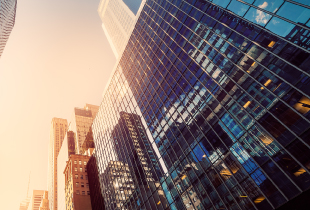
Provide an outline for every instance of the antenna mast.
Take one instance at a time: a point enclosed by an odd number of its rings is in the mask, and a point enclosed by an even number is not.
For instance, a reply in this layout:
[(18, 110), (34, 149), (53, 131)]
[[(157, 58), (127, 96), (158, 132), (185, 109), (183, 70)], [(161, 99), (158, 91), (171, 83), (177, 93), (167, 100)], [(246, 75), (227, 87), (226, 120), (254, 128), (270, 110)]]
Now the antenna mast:
[(30, 171), (28, 184), (27, 193), (27, 199), (28, 197), (29, 192), (30, 178), (31, 172)]

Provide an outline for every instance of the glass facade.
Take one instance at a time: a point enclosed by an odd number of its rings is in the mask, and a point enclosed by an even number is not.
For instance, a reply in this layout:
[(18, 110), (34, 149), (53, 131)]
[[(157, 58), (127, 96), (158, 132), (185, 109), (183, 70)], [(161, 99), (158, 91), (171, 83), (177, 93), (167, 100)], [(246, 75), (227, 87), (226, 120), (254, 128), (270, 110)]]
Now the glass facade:
[(17, 0), (0, 0), (0, 58), (2, 54), (10, 34), (14, 26), (15, 22), (15, 16), (16, 12)]
[[(245, 209), (275, 209), (287, 203), (304, 192), (309, 192), (310, 182), (309, 172), (310, 168), (310, 56), (309, 52), (310, 22), (309, 1), (273, 0), (186, 0), (147, 0), (120, 60), (104, 93), (102, 103), (92, 126), (102, 190), (105, 195), (116, 195), (120, 205), (116, 206), (108, 205), (105, 209)], [(111, 183), (106, 171), (110, 170), (112, 161), (126, 165), (117, 173), (119, 181), (131, 175), (135, 190), (121, 190), (116, 193), (108, 189)], [(124, 172), (127, 166), (130, 173)]]

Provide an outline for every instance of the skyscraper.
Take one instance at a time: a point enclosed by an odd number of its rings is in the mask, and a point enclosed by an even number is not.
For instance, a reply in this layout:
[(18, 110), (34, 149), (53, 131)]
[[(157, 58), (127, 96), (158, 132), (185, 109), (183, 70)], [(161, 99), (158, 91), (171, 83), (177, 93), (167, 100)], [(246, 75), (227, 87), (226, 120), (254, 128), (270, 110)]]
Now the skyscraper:
[(44, 193), (47, 191), (41, 190), (33, 190), (28, 208), (28, 210), (40, 210), (40, 206), (43, 199)]
[(93, 121), (98, 111), (99, 106), (89, 104), (85, 104), (84, 108), (74, 108), (74, 109), (65, 137), (64, 135), (64, 140), (59, 151), (57, 162), (57, 175), (58, 189), (57, 198), (58, 196), (57, 202), (58, 210), (66, 210), (65, 177), (63, 173), (66, 167), (68, 161), (71, 155), (79, 154), (83, 154), (88, 151), (89, 148), (94, 148), (93, 139), (91, 128)]
[(16, 9), (17, 5), (17, 0), (0, 0), (0, 58), (2, 54), (10, 34), (14, 26), (15, 22)]
[(96, 115), (98, 111), (99, 107), (94, 105), (86, 104), (84, 108), (74, 108), (74, 112), (70, 123), (70, 130), (74, 132), (76, 136), (76, 140), (75, 144), (76, 150), (76, 154), (82, 154), (83, 148), (83, 144), (85, 140), (87, 135), (90, 131), (91, 126)]
[[(113, 133), (115, 126), (119, 125), (120, 113), (124, 112), (139, 115), (149, 142), (156, 155), (152, 158), (146, 149), (142, 154), (153, 161), (148, 166), (159, 181), (169, 205), (168, 209), (273, 209), (293, 206), (303, 210), (309, 203), (305, 196), (309, 196), (310, 178), (310, 77), (310, 59), (308, 39), (310, 35), (310, 9), (308, 1), (260, 0), (253, 1), (221, 0), (147, 0), (136, 24), (121, 58), (103, 95), (103, 100), (93, 126), (93, 131), (99, 170), (104, 170), (107, 156), (113, 159), (118, 157), (116, 148), (121, 148), (122, 161), (129, 163), (131, 158), (125, 158), (136, 152), (123, 141), (116, 147), (113, 143)], [(156, 199), (156, 194), (145, 198), (146, 187), (138, 186), (135, 192), (138, 198), (127, 209), (151, 209), (150, 202)], [(140, 177), (146, 177), (149, 170), (140, 170)], [(102, 189), (108, 184), (101, 180)], [(158, 209), (163, 208), (162, 202), (158, 202)], [(119, 130), (124, 130), (126, 126), (120, 126)]]
[(139, 9), (145, 2), (145, 0), (128, 0), (124, 1), (120, 0), (101, 0), (98, 8), (98, 12), (100, 17), (102, 21), (102, 27), (107, 38), (109, 42), (113, 52), (115, 54), (116, 58), (120, 57), (126, 45), (128, 39), (132, 31), (138, 16), (137, 13)]
[(28, 208), (30, 201), (30, 197), (27, 197), (27, 198), (23, 200), (20, 204), (20, 206), (19, 210), (28, 210)]
[(48, 175), (48, 194), (49, 200), (50, 210), (57, 210), (57, 160), (58, 154), (64, 139), (64, 137), (67, 131), (67, 120), (65, 119), (57, 118), (53, 118), (51, 123), (50, 134), (49, 150)]

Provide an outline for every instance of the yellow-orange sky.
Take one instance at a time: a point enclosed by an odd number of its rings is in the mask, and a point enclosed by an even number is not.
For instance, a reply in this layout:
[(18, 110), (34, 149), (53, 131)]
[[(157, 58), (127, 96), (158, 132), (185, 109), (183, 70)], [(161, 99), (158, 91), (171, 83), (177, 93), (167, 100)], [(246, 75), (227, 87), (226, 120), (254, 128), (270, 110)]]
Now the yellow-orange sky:
[(102, 30), (101, 21), (97, 13), (98, 0), (18, 0), (18, 4), (15, 27), (11, 35), (0, 61), (0, 159), (1, 163), (0, 176), (0, 210), (14, 210), (19, 209), (19, 204), (26, 196), (28, 177), (31, 170), (31, 182), (30, 189), (47, 190), (47, 172), (49, 131), (51, 119), (55, 117), (70, 119), (74, 107), (83, 107), (85, 103), (100, 105), (102, 92), (115, 62), (115, 58)]

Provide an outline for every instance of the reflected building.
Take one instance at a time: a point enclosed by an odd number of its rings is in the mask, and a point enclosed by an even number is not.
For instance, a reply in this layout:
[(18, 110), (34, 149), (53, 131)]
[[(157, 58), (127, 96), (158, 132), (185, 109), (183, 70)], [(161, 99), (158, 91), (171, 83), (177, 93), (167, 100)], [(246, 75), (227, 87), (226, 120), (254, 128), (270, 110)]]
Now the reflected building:
[(8, 40), (12, 30), (15, 24), (16, 9), (17, 5), (17, 0), (0, 0), (0, 58), (2, 54), (6, 44)]
[[(301, 209), (308, 205), (308, 201), (304, 198), (310, 194), (310, 70), (309, 66), (310, 53), (308, 47), (310, 8), (304, 1), (281, 1), (191, 0), (148, 0), (143, 7), (124, 51), (103, 94), (103, 100), (96, 118), (92, 126), (98, 164), (99, 173), (103, 174), (110, 161), (117, 161), (128, 164), (136, 189), (123, 204), (124, 208), (133, 209), (265, 209), (290, 208), (294, 205)], [(152, 204), (156, 199), (156, 193), (145, 197), (151, 183), (159, 183), (168, 206), (163, 206), (163, 201)], [(103, 189), (107, 183), (103, 177), (100, 184)], [(140, 116), (140, 125), (133, 116)], [(130, 134), (133, 129), (138, 134)], [(108, 205), (106, 209), (114, 209)]]

